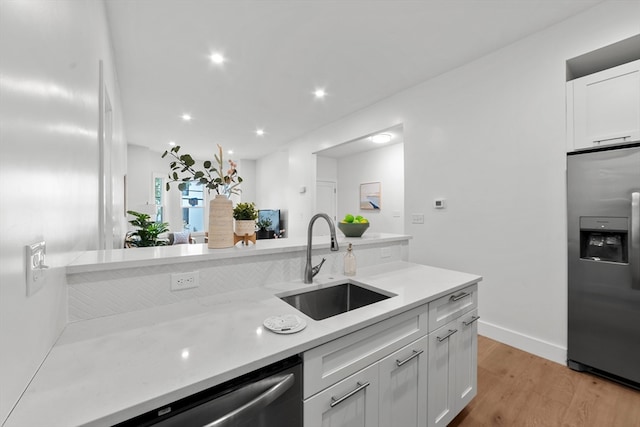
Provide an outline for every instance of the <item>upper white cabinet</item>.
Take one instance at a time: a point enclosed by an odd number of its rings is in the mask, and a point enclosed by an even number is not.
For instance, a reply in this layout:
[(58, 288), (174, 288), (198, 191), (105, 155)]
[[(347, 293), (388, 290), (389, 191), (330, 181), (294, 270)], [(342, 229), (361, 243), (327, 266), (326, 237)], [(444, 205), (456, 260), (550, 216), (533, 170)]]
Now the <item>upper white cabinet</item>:
[(640, 140), (640, 59), (628, 63), (567, 82), (567, 151), (572, 151), (593, 148), (606, 145), (625, 143)]

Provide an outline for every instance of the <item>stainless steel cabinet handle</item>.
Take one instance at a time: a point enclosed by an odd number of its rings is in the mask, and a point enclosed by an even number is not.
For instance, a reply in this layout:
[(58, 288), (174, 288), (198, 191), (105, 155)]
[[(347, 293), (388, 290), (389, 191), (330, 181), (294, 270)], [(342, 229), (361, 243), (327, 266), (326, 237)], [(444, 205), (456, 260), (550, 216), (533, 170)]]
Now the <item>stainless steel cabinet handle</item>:
[(343, 396), (339, 398), (332, 397), (331, 400), (330, 407), (333, 407), (339, 404), (350, 397), (369, 386), (370, 384), (369, 382), (363, 383), (357, 382), (357, 388), (349, 392)]
[(631, 195), (631, 246), (629, 263), (631, 268), (632, 282), (632, 288), (635, 289), (640, 290), (640, 192), (633, 192)]
[[(272, 386), (255, 398), (243, 405), (212, 422), (205, 425), (202, 427), (229, 427), (237, 425), (240, 419), (245, 419), (240, 417), (250, 416), (246, 414), (258, 414), (267, 406), (279, 397), (294, 384), (295, 377), (293, 373), (289, 373), (281, 379), (277, 378), (278, 382)], [(258, 386), (260, 382), (246, 386), (249, 388)], [(262, 381), (271, 380), (272, 379), (266, 379)]]
[(449, 330), (447, 334), (445, 336), (441, 337), (437, 336), (438, 341), (441, 342), (445, 340), (457, 332), (457, 329), (453, 329), (455, 330)]
[(460, 294), (456, 295), (452, 295), (450, 298), (451, 301), (457, 301), (461, 299), (471, 295), (470, 293), (463, 292)]
[(412, 355), (411, 355), (404, 360), (402, 361), (396, 359), (396, 363), (398, 367), (399, 367), (423, 353), (425, 351), (421, 350), (419, 351), (413, 350), (413, 351)]
[(597, 140), (595, 140), (593, 141), (594, 145), (600, 145), (600, 143), (605, 142), (621, 139), (623, 143), (627, 138), (631, 138), (631, 134), (626, 136), (614, 137), (605, 139)]
[(480, 319), (480, 317), (478, 316), (472, 316), (471, 320), (467, 321), (463, 321), (464, 326), (468, 326), (475, 322), (476, 321)]

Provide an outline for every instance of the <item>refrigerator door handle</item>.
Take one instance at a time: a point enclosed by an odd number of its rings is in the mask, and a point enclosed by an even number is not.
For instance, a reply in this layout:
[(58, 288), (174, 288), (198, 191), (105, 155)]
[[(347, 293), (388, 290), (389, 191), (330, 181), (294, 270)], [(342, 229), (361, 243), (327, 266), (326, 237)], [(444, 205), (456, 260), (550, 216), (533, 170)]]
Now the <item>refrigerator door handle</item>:
[(631, 195), (631, 250), (630, 263), (632, 279), (632, 288), (635, 289), (640, 290), (640, 192), (633, 192)]

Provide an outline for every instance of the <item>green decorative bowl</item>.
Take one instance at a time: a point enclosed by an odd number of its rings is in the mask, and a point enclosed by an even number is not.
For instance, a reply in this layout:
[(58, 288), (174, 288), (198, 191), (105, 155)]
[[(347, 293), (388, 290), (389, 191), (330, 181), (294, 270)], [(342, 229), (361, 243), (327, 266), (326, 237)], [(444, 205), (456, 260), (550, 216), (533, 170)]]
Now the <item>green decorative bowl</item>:
[(368, 223), (352, 223), (338, 222), (338, 227), (346, 237), (361, 237), (365, 231), (366, 231), (370, 224)]

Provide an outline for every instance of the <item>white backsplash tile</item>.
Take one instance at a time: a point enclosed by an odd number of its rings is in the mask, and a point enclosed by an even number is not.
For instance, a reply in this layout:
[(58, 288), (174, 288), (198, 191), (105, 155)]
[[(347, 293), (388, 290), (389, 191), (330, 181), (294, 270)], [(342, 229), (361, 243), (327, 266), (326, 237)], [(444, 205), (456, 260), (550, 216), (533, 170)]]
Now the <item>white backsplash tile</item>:
[[(226, 293), (243, 289), (249, 289), (302, 279), (307, 254), (303, 251), (205, 261), (181, 263), (168, 263), (160, 266), (127, 268), (104, 271), (69, 274), (69, 321), (72, 322), (134, 311), (214, 295), (222, 296)], [(407, 259), (407, 242), (393, 242), (368, 246), (358, 247), (354, 250), (358, 267), (363, 267)], [(327, 250), (314, 250), (311, 263), (316, 266), (323, 257), (327, 259), (322, 268), (322, 274), (342, 274), (344, 251), (334, 252)], [(199, 287), (177, 291), (170, 291), (171, 273), (199, 272)], [(388, 248), (386, 256), (382, 258), (382, 247)]]

